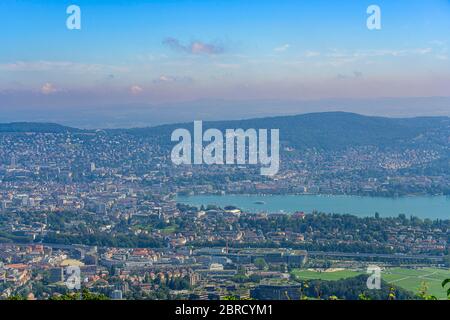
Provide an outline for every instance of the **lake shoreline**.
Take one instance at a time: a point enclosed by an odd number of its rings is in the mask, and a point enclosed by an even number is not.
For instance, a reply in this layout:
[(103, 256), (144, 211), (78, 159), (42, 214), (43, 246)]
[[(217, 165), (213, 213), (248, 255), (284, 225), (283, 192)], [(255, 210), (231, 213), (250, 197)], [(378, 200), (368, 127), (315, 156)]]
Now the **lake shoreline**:
[(435, 195), (427, 194), (413, 194), (415, 193), (392, 196), (373, 195), (367, 194), (359, 194), (323, 193), (288, 193), (284, 194), (266, 193), (211, 193), (193, 193), (189, 194), (177, 193), (176, 197), (210, 196), (246, 196), (250, 197), (257, 196), (267, 197), (274, 196), (321, 196), (325, 197), (332, 196), (360, 197), (380, 198), (385, 199), (413, 198), (418, 197), (450, 197), (450, 195), (442, 194), (433, 194)]
[(348, 195), (320, 195), (316, 194), (282, 195), (229, 194), (221, 195), (208, 195), (204, 195), (176, 196), (175, 200), (180, 203), (198, 206), (216, 205), (221, 207), (228, 206), (235, 206), (241, 209), (245, 212), (250, 212), (259, 213), (263, 212), (270, 213), (282, 213), (291, 214), (295, 212), (301, 211), (309, 213), (315, 211), (340, 214), (351, 214), (357, 216), (372, 216), (376, 213), (384, 217), (395, 217), (402, 213), (408, 216), (415, 216), (420, 218), (441, 219), (450, 219), (450, 196), (441, 195), (437, 196), (413, 196), (391, 197), (383, 197)]

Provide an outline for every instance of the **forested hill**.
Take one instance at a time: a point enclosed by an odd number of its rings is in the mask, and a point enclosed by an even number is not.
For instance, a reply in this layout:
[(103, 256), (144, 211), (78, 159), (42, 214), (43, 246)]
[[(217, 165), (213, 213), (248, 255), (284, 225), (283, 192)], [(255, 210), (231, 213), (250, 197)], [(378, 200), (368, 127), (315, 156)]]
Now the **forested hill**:
[(58, 124), (50, 123), (21, 122), (12, 123), (0, 124), (0, 132), (7, 133), (21, 133), (25, 132), (44, 133), (55, 133), (76, 132), (81, 132), (82, 130), (80, 129), (64, 126)]
[[(448, 146), (450, 137), (450, 118), (445, 117), (395, 118), (373, 117), (351, 113), (337, 112), (328, 112), (326, 113), (313, 113), (301, 115), (264, 118), (233, 121), (217, 121), (204, 123), (204, 128), (217, 128), (222, 130), (240, 128), (257, 128), (280, 129), (280, 139), (288, 145), (301, 148), (338, 149), (350, 146), (363, 146), (370, 145), (380, 147), (388, 147), (401, 145), (405, 146), (412, 145), (417, 146), (444, 145)], [(161, 135), (168, 136), (176, 128), (185, 128), (192, 129), (192, 123), (187, 123), (146, 128), (128, 129), (129, 133), (140, 135)], [(170, 137), (166, 138), (170, 141)]]
[[(450, 141), (450, 118), (446, 117), (391, 118), (365, 116), (353, 113), (337, 112), (328, 112), (324, 113), (313, 113), (300, 115), (250, 119), (243, 120), (204, 122), (204, 129), (211, 128), (217, 128), (221, 130), (242, 128), (246, 129), (251, 128), (280, 129), (280, 139), (283, 144), (298, 148), (339, 149), (351, 146), (370, 146), (385, 147), (406, 146), (449, 147)], [(23, 123), (0, 124), (0, 132), (39, 132), (44, 133), (85, 132), (90, 131), (49, 123)], [(111, 134), (120, 133), (126, 133), (143, 137), (148, 136), (159, 137), (162, 142), (166, 141), (171, 145), (170, 136), (171, 132), (177, 128), (183, 128), (192, 129), (193, 123), (183, 123), (144, 128), (124, 129), (112, 129), (103, 131)]]

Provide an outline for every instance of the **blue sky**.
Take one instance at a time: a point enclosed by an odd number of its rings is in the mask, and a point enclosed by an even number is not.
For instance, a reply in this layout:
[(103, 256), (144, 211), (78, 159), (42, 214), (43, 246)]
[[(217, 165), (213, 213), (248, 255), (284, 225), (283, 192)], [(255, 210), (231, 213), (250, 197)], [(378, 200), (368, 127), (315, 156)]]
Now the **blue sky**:
[[(288, 1), (284, 0), (161, 1), (75, 0), (71, 1), (51, 0), (43, 1), (25, 0), (19, 1), (7, 0), (0, 3), (1, 46), (0, 51), (0, 106), (7, 107), (58, 105), (94, 104), (131, 103), (155, 103), (185, 101), (200, 99), (282, 99), (291, 100), (339, 98), (404, 97), (411, 96), (448, 96), (450, 85), (450, 0), (345, 0)], [(73, 3), (81, 7), (82, 30), (67, 30), (66, 25), (66, 8)], [(380, 5), (382, 29), (374, 31), (366, 28), (367, 7), (372, 4)]]

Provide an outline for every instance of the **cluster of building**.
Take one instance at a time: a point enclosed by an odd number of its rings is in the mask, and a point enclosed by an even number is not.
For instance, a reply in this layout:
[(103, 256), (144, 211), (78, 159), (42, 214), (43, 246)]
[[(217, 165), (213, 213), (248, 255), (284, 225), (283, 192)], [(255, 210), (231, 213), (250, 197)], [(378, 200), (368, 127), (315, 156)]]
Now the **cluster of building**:
[(0, 297), (7, 298), (18, 292), (26, 292), (29, 299), (43, 299), (58, 295), (74, 288), (68, 285), (74, 269), (78, 270), (79, 281), (82, 286), (96, 292), (101, 292), (108, 295), (113, 299), (122, 299), (132, 294), (138, 294), (141, 299), (164, 287), (168, 288), (165, 298), (206, 299), (218, 299), (228, 296), (237, 296), (243, 298), (249, 298), (257, 283), (236, 283), (235, 278), (241, 271), (245, 276), (254, 275), (262, 278), (281, 279), (289, 279), (288, 270), (262, 271), (255, 266), (255, 260), (264, 259), (265, 263), (298, 267), (303, 266), (307, 259), (306, 251), (280, 249), (239, 250), (219, 247), (215, 248), (187, 249), (136, 249), (102, 248), (82, 246), (1, 244), (0, 249), (1, 254), (0, 273)]
[(449, 178), (444, 171), (426, 176), (404, 174), (409, 168), (420, 167), (440, 158), (439, 152), (430, 150), (406, 150), (396, 153), (384, 151), (373, 147), (356, 147), (341, 151), (297, 151), (292, 148), (286, 148), (280, 173), (274, 178), (261, 177), (258, 168), (235, 166), (174, 166), (170, 160), (170, 146), (155, 136), (122, 131), (81, 131), (0, 133), (0, 297), (7, 298), (18, 293), (33, 299), (47, 298), (67, 292), (68, 267), (79, 267), (81, 284), (94, 291), (104, 293), (115, 299), (130, 298), (155, 298), (219, 299), (229, 295), (242, 298), (267, 296), (261, 280), (267, 279), (284, 281), (290, 278), (288, 269), (302, 266), (307, 260), (306, 251), (374, 250), (383, 253), (418, 255), (426, 253), (440, 257), (449, 249), (449, 222), (421, 223), (362, 219), (348, 223), (339, 217), (299, 212), (289, 217), (285, 215), (245, 212), (233, 207), (223, 208), (212, 206), (199, 208), (176, 204), (176, 195), (182, 193), (305, 193), (388, 194), (394, 190), (410, 193), (439, 193), (448, 187)]

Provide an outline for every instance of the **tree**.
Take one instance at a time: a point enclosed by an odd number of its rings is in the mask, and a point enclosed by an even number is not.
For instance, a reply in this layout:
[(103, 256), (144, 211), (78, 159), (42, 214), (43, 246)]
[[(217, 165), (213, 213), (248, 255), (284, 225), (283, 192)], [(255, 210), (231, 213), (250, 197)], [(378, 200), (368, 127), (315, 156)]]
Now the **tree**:
[(367, 294), (364, 293), (362, 293), (358, 295), (358, 299), (361, 300), (368, 301), (366, 300), (371, 300), (371, 298), (365, 295)]
[(389, 291), (388, 300), (396, 300), (395, 289), (396, 288), (391, 287)]
[(429, 295), (428, 292), (428, 286), (426, 282), (422, 282), (420, 287), (419, 290), (418, 297), (424, 300), (437, 300), (437, 298), (433, 295)]
[[(445, 279), (442, 283), (442, 286), (445, 290), (446, 285), (449, 284), (450, 284), (450, 277), (449, 279)], [(447, 290), (447, 295), (450, 300), (450, 285), (449, 288)]]
[(267, 264), (265, 260), (262, 258), (256, 258), (254, 262), (254, 265), (260, 270), (265, 270), (263, 269), (267, 268)]
[(81, 293), (75, 292), (77, 293), (69, 293), (58, 296), (56, 296), (49, 299), (51, 300), (109, 300), (109, 299), (106, 295), (102, 294), (93, 293), (88, 290), (88, 289), (84, 288)]
[(109, 300), (109, 299), (106, 295), (102, 294), (93, 293), (89, 292), (89, 290), (85, 288), (82, 291), (82, 300)]

